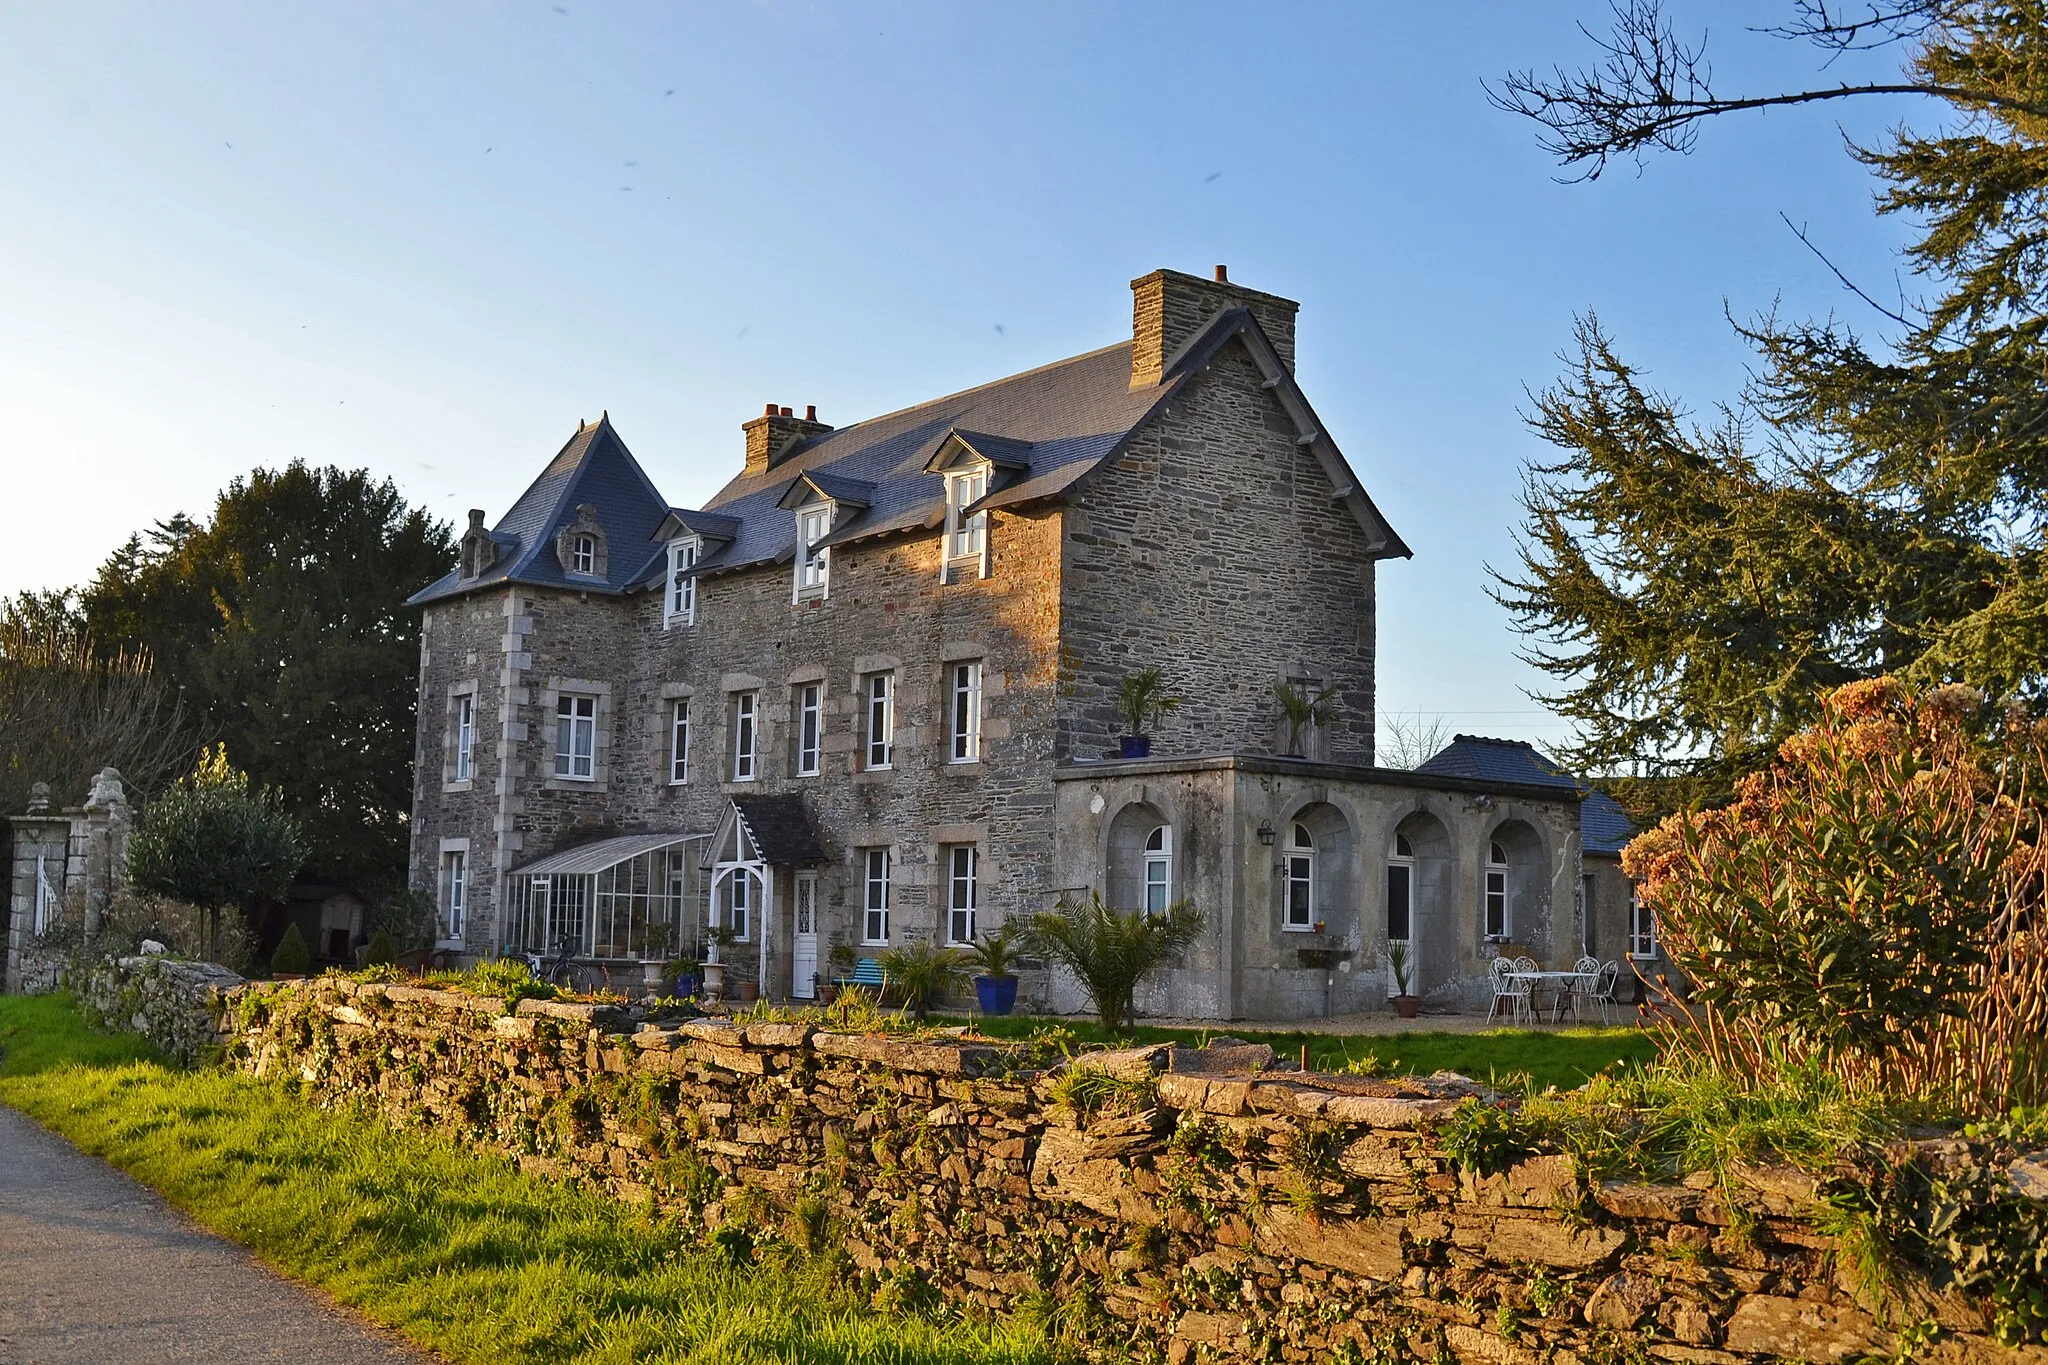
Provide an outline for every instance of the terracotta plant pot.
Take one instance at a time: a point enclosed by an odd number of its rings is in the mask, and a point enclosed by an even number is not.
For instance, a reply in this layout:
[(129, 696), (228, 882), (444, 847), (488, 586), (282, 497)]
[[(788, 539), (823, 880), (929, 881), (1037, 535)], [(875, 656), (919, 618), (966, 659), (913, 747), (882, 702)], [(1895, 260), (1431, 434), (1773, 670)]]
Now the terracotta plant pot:
[(1393, 998), (1392, 1002), (1398, 1017), (1405, 1019), (1412, 1019), (1418, 1017), (1420, 999), (1411, 995), (1401, 995)]
[(744, 979), (736, 983), (737, 998), (741, 1004), (751, 1004), (759, 1001), (760, 987), (758, 980), (752, 979)]
[(820, 984), (817, 989), (817, 1000), (820, 1005), (829, 1006), (835, 1002), (839, 993), (839, 988), (836, 983), (827, 981)]

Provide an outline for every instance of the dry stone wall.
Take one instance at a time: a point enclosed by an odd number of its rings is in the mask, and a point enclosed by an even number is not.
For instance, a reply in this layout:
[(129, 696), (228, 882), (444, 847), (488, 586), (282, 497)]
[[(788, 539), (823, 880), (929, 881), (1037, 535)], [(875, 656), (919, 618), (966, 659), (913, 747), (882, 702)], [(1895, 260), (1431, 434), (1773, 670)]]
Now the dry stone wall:
[[(298, 1084), (319, 1103), (371, 1105), (391, 1120), (506, 1153), (534, 1173), (596, 1180), (624, 1200), (659, 1202), (710, 1228), (733, 1224), (844, 1257), (880, 1303), (935, 1295), (1001, 1312), (1036, 1307), (1100, 1348), (1169, 1361), (1651, 1361), (1846, 1360), (1891, 1349), (1891, 1338), (1834, 1268), (1832, 1241), (1816, 1231), (1812, 1182), (1786, 1172), (1760, 1172), (1736, 1190), (1588, 1182), (1564, 1156), (1536, 1156), (1482, 1179), (1447, 1160), (1436, 1128), (1475, 1087), (1461, 1080), (1393, 1081), (1287, 1071), (1263, 1047), (1157, 1048), (1089, 1056), (1085, 1080), (1019, 1067), (1020, 1055), (978, 1042), (836, 1032), (803, 1022), (660, 1021), (593, 1005), (497, 999), (335, 978), (241, 988), (218, 998), (221, 1039), (232, 1066)], [(1922, 1359), (2048, 1361), (1991, 1346), (1967, 1304), (1936, 1306), (1952, 1335)]]

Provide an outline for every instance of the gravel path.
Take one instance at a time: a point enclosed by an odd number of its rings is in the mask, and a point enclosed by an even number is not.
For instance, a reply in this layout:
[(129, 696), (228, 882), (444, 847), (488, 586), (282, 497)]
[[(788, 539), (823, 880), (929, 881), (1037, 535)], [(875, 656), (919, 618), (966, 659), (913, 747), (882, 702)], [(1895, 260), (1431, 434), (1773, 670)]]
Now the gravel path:
[(425, 1365), (434, 1358), (261, 1266), (247, 1251), (198, 1227), (152, 1192), (10, 1109), (0, 1105), (0, 1361), (10, 1365), (99, 1365), (118, 1361), (238, 1365), (289, 1361), (296, 1365)]

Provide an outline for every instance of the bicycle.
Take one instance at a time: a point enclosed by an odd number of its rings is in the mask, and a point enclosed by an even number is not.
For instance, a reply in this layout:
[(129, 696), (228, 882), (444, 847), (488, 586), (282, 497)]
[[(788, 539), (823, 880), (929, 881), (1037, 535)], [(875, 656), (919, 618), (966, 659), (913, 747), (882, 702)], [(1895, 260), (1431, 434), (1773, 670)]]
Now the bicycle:
[(576, 946), (572, 936), (565, 934), (555, 940), (552, 954), (545, 957), (540, 952), (530, 952), (525, 955), (530, 974), (535, 981), (559, 987), (570, 986)]

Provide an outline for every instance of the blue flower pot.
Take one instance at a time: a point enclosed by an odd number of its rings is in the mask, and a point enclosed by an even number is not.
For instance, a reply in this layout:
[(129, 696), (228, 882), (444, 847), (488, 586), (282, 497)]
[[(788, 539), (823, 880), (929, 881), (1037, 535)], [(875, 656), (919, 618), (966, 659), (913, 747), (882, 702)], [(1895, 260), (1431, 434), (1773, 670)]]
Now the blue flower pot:
[(1013, 1012), (1018, 988), (1018, 980), (1015, 976), (1001, 977), (978, 976), (974, 979), (979, 1008), (985, 1016), (1007, 1016)]
[(1124, 759), (1140, 759), (1149, 757), (1150, 749), (1150, 737), (1142, 735), (1132, 736), (1120, 736), (1120, 757)]
[(675, 977), (673, 985), (673, 995), (679, 999), (688, 999), (700, 995), (700, 977), (695, 973), (683, 973)]

